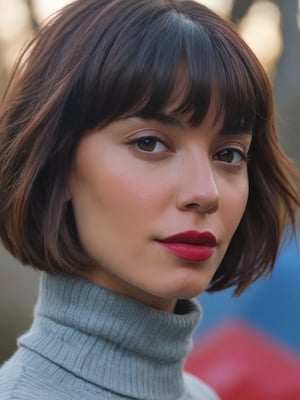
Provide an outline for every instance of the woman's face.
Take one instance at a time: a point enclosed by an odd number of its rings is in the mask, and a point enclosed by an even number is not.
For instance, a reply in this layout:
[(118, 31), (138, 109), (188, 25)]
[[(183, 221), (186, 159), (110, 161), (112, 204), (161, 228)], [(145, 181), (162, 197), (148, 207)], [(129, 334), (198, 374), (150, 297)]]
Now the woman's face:
[(114, 122), (102, 129), (85, 134), (79, 142), (69, 180), (68, 191), (73, 206), (79, 237), (86, 252), (94, 261), (94, 266), (85, 273), (86, 278), (104, 287), (160, 309), (172, 312), (178, 298), (190, 298), (198, 295), (207, 287), (221, 262), (245, 209), (248, 196), (248, 181), (245, 157), (250, 148), (251, 134), (220, 134), (222, 121), (214, 122), (216, 105), (213, 101), (206, 118), (200, 126), (194, 127), (187, 126), (184, 121), (176, 120), (167, 109), (163, 116), (149, 121), (134, 117)]

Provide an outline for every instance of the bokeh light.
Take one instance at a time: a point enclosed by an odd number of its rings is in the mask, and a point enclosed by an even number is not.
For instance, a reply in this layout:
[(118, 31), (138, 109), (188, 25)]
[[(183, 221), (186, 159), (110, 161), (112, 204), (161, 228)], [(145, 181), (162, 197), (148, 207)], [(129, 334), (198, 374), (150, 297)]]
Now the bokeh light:
[(203, 4), (212, 9), (220, 15), (224, 17), (228, 17), (230, 12), (232, 8), (233, 2), (232, 0), (197, 0), (199, 3)]
[(36, 10), (36, 16), (39, 21), (42, 21), (55, 12), (59, 9), (72, 2), (72, 0), (35, 0), (33, 1), (35, 12)]
[(283, 44), (280, 29), (281, 20), (279, 8), (274, 2), (268, 1), (260, 1), (253, 4), (246, 16), (242, 21), (240, 27), (240, 33), (244, 39), (253, 50), (262, 63), (269, 74), (272, 75), (274, 66), (281, 54)]

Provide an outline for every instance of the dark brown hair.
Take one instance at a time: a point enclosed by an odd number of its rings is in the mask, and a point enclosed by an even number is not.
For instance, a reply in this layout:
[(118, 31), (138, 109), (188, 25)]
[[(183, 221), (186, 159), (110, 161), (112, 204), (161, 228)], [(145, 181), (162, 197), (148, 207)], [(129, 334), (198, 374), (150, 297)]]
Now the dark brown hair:
[(91, 263), (79, 242), (71, 205), (65, 203), (65, 188), (69, 169), (78, 140), (84, 132), (103, 126), (134, 111), (144, 118), (152, 118), (167, 104), (175, 86), (179, 63), (185, 62), (189, 83), (182, 104), (174, 111), (179, 117), (188, 116), (190, 125), (198, 125), (205, 117), (210, 103), (212, 90), (216, 82), (221, 95), (219, 111), (224, 113), (224, 131), (238, 134), (246, 129), (253, 132), (249, 166), (249, 199), (245, 213), (225, 256), (208, 289), (213, 292), (234, 285), (238, 294), (260, 276), (272, 270), (283, 230), (290, 221), (295, 228), (296, 212), (300, 205), (300, 196), (297, 188), (300, 178), (292, 164), (280, 150), (275, 130), (272, 93), (269, 81), (263, 69), (253, 53), (230, 25), (204, 6), (188, 0), (78, 0), (65, 8), (38, 31), (20, 60), (2, 107), (0, 122), (0, 233), (4, 246), (24, 264), (53, 273), (64, 272), (75, 273)]

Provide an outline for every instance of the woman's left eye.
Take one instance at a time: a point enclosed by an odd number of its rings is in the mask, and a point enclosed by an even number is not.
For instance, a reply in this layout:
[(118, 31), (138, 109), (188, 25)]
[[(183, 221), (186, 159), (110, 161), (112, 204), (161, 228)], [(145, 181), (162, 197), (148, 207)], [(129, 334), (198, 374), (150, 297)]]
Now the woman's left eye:
[(232, 148), (227, 148), (220, 151), (214, 155), (213, 159), (216, 160), (230, 164), (230, 165), (240, 167), (243, 161), (247, 161), (247, 154), (241, 150), (240, 149)]
[(156, 137), (152, 136), (144, 136), (146, 137), (141, 137), (133, 140), (130, 144), (134, 144), (137, 149), (142, 151), (143, 152), (156, 153), (165, 152), (168, 148), (166, 144)]

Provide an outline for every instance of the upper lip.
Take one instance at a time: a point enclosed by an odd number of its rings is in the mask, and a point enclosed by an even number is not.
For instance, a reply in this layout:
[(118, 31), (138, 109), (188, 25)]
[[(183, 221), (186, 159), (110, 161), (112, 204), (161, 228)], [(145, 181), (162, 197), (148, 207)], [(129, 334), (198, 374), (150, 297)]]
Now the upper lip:
[(216, 246), (216, 237), (211, 233), (207, 231), (203, 232), (199, 232), (195, 230), (191, 230), (187, 231), (181, 232), (165, 238), (158, 241), (165, 243), (182, 243), (196, 245), (200, 245), (209, 246), (213, 247)]

